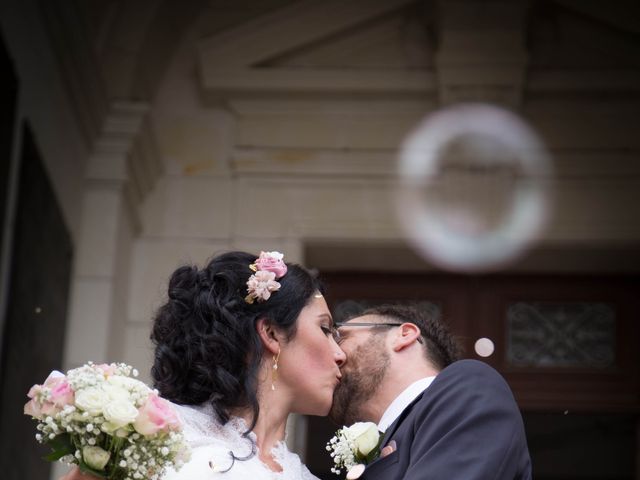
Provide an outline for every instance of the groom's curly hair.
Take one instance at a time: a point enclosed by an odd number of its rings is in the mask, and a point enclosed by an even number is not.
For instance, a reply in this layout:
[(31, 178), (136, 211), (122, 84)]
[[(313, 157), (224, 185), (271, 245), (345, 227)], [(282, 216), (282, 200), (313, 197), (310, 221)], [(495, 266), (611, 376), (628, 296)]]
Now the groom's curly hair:
[(253, 418), (248, 431), (253, 429), (259, 413), (259, 406), (257, 397), (258, 375), (264, 351), (256, 326), (258, 320), (265, 319), (285, 333), (287, 341), (295, 336), (298, 316), (317, 291), (324, 292), (321, 283), (311, 272), (296, 264), (287, 263), (288, 271), (279, 281), (281, 288), (266, 301), (250, 304), (245, 301), (248, 279), (254, 273), (250, 268), (258, 256), (243, 252), (230, 252), (216, 256), (203, 268), (183, 266), (174, 271), (169, 281), (167, 302), (157, 311), (150, 339), (155, 343), (154, 363), (151, 371), (155, 386), (163, 397), (177, 404), (190, 405), (211, 404), (220, 422), (224, 424), (230, 419), (230, 412), (237, 408), (251, 408)]

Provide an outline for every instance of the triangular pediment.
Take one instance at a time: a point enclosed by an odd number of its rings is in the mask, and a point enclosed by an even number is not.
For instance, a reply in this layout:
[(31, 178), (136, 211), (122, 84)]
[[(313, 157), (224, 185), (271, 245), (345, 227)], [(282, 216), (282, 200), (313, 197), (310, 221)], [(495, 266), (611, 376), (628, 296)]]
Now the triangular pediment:
[(562, 0), (534, 2), (530, 9), (525, 1), (478, 2), (471, 0), (437, 3), (433, 0), (301, 0), (199, 41), (198, 54), (200, 83), (205, 99), (249, 95), (343, 95), (437, 97), (444, 102), (488, 100), (517, 105), (523, 91), (542, 92), (577, 90), (584, 93), (606, 90), (637, 91), (639, 60), (637, 55), (638, 23), (624, 17), (622, 10), (610, 10), (594, 1)]
[(318, 42), (294, 50), (259, 65), (261, 67), (330, 68), (373, 69), (434, 69), (435, 47), (425, 24), (426, 20), (416, 5), (410, 5), (389, 15), (358, 25)]
[(200, 45), (199, 60), (202, 85), (206, 94), (219, 95), (237, 92), (338, 93), (384, 93), (422, 94), (435, 89), (435, 78), (433, 73), (434, 49), (429, 39), (424, 3), (412, 0), (325, 0), (321, 2), (311, 0), (298, 2), (233, 29), (203, 40)]

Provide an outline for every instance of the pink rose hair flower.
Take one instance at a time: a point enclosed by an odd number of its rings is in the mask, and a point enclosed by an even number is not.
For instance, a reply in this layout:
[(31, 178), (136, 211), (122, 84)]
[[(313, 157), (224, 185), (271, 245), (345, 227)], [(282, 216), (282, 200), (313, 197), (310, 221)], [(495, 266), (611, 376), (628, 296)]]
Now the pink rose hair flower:
[(275, 281), (275, 275), (273, 272), (265, 271), (259, 271), (250, 277), (247, 283), (248, 290), (248, 294), (245, 298), (246, 302), (251, 304), (256, 300), (259, 302), (265, 301), (269, 299), (272, 293), (280, 289), (281, 285), (279, 282)]
[(247, 282), (247, 288), (248, 294), (245, 298), (246, 303), (252, 304), (255, 301), (262, 302), (268, 300), (273, 292), (279, 291), (281, 284), (275, 280), (284, 276), (287, 272), (287, 267), (283, 259), (283, 254), (277, 251), (269, 252), (262, 251), (254, 263), (249, 266), (256, 273), (252, 275)]
[(255, 267), (255, 271), (267, 271), (275, 273), (275, 279), (278, 279), (284, 276), (287, 272), (287, 267), (283, 260), (283, 254), (277, 251), (267, 252), (262, 251), (260, 255), (253, 265)]

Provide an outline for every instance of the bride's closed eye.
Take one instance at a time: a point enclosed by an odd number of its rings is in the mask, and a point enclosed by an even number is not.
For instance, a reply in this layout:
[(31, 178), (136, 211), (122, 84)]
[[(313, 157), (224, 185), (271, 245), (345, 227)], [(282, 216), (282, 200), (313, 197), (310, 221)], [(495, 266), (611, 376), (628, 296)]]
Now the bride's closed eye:
[(321, 329), (325, 335), (333, 335), (333, 329), (329, 326), (325, 325), (321, 325)]
[(341, 340), (340, 334), (339, 334), (338, 330), (334, 327), (333, 326), (321, 325), (321, 328), (324, 334), (328, 336), (331, 336), (337, 344), (340, 344)]

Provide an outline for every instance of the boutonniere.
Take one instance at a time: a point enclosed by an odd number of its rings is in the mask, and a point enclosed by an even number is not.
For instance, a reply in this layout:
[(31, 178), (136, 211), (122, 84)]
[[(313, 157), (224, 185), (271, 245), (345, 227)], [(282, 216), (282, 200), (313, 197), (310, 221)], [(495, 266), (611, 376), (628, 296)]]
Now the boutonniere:
[(347, 471), (347, 479), (355, 479), (359, 478), (367, 465), (380, 456), (380, 447), (383, 436), (377, 429), (377, 425), (371, 422), (358, 422), (349, 427), (344, 427), (336, 432), (336, 434), (327, 444), (326, 449), (330, 452), (335, 464), (330, 471), (339, 475), (343, 468)]

